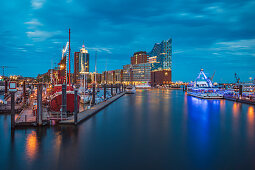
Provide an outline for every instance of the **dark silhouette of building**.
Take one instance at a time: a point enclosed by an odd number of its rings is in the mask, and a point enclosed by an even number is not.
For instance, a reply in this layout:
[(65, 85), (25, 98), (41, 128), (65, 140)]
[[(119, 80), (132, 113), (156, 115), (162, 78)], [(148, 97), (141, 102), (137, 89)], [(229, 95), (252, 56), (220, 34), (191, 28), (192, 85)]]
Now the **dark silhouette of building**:
[(74, 55), (74, 74), (73, 76), (74, 80), (73, 78), (74, 82), (73, 80), (74, 84), (76, 84), (79, 77), (79, 56), (80, 52), (75, 52)]

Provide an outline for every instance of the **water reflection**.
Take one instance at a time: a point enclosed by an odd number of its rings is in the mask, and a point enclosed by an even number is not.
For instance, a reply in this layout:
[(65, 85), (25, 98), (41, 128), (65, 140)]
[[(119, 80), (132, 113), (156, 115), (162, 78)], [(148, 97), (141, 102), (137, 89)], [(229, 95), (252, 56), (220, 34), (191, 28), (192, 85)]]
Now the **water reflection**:
[(27, 135), (26, 142), (26, 157), (27, 157), (29, 161), (34, 161), (32, 160), (36, 159), (36, 156), (38, 152), (38, 144), (37, 135), (35, 131), (32, 131), (31, 133)]
[(248, 122), (247, 126), (248, 124), (248, 128), (247, 131), (248, 129), (248, 134), (251, 139), (254, 137), (254, 113), (255, 115), (254, 111), (254, 107), (253, 106), (249, 106), (248, 108), (247, 117)]
[[(4, 115), (0, 115), (0, 133), (3, 140), (0, 139), (1, 145), (4, 149), (1, 150), (2, 159), (7, 154), (5, 166), (9, 166), (12, 169), (19, 169), (19, 165), (26, 169), (69, 169), (121, 169), (125, 167), (129, 169), (174, 169), (173, 166), (183, 169), (189, 169), (189, 166), (195, 169), (208, 169), (209, 166), (213, 169), (220, 169), (213, 167), (215, 162), (230, 169), (234, 169), (238, 165), (252, 165), (250, 159), (255, 160), (254, 154), (255, 142), (255, 117), (254, 106), (251, 106), (223, 100), (204, 100), (184, 95), (183, 91), (157, 90), (137, 90), (137, 94), (133, 95), (125, 95), (113, 103), (90, 119), (82, 123), (78, 127), (70, 126), (54, 127), (16, 130), (10, 141), (10, 119), (4, 119)], [(238, 162), (232, 155), (241, 155)], [(151, 165), (151, 167), (144, 167), (144, 165)], [(226, 161), (228, 166), (225, 166)]]
[(238, 118), (238, 114), (240, 111), (240, 103), (234, 102), (232, 109), (234, 118)]

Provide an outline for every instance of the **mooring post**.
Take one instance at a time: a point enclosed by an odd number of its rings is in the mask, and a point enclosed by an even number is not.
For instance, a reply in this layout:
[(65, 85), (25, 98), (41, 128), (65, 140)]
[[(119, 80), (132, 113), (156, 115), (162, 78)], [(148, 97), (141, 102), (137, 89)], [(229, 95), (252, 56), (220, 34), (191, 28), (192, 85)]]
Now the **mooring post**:
[(113, 98), (113, 84), (111, 84), (111, 95)]
[(116, 90), (116, 96), (117, 94), (118, 90), (117, 92), (118, 88), (117, 84), (115, 84), (115, 89), (116, 87), (115, 92)]
[(104, 100), (106, 100), (106, 84), (104, 84)]
[(24, 79), (23, 84), (23, 92), (24, 104), (26, 104), (26, 83)]
[(93, 84), (93, 88), (92, 97), (92, 105), (95, 105), (95, 84)]
[(242, 97), (242, 85), (239, 85), (239, 96)]
[(15, 128), (15, 92), (11, 92), (11, 127), (12, 129)]
[(77, 121), (78, 107), (77, 93), (78, 93), (77, 89), (75, 89), (74, 94), (74, 121), (75, 125), (77, 125)]
[(8, 82), (9, 81), (5, 80), (5, 97), (7, 95), (8, 91)]
[(37, 123), (40, 127), (42, 124), (42, 84), (38, 84), (37, 89), (37, 114), (36, 121), (37, 119)]
[(67, 88), (66, 84), (63, 84), (62, 87), (62, 111), (61, 116), (62, 116), (67, 113), (67, 99), (66, 94)]

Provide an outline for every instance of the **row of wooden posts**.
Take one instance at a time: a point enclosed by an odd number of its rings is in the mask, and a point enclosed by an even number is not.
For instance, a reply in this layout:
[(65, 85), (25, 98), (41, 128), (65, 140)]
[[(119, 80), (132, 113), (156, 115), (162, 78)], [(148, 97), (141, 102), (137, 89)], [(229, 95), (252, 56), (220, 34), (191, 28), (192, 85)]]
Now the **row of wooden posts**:
[[(37, 84), (37, 107), (36, 122), (38, 126), (42, 125), (42, 92), (43, 84)], [(109, 88), (111, 89), (111, 96), (114, 96), (114, 89), (115, 87), (116, 94), (124, 92), (126, 87), (122, 84), (118, 84), (112, 85), (114, 84), (108, 85), (104, 84), (99, 87), (104, 89), (104, 98), (106, 101), (106, 89)], [(65, 114), (67, 111), (67, 99), (66, 92), (67, 88), (66, 84), (63, 84), (62, 87), (62, 103), (61, 114)], [(15, 128), (15, 92), (11, 92), (11, 127), (14, 128)], [(79, 111), (78, 110), (78, 89), (75, 89), (74, 92), (74, 119), (76, 125), (77, 123), (77, 115)], [(95, 84), (93, 84), (92, 91), (92, 100), (91, 104), (92, 106), (95, 105), (95, 100), (96, 88)], [(24, 86), (25, 88), (25, 83)]]
[[(116, 92), (115, 94), (118, 95), (116, 94), (124, 92), (126, 87), (122, 84), (118, 84), (112, 85), (114, 84), (108, 85), (104, 84), (104, 85), (99, 86), (99, 88), (103, 88), (104, 90), (104, 100), (106, 100), (106, 94), (107, 88), (110, 88), (111, 90), (111, 95), (113, 98), (114, 94), (114, 87)], [(74, 122), (76, 126), (77, 124), (77, 122), (78, 116), (77, 116), (79, 111), (78, 110), (78, 104), (77, 99), (78, 101), (78, 96), (77, 92), (78, 93), (77, 89), (75, 89), (74, 94)], [(93, 84), (92, 89), (92, 100), (91, 104), (92, 106), (95, 105), (95, 100), (96, 88), (95, 84)], [(63, 92), (61, 93), (64, 94)], [(63, 95), (62, 98), (63, 100)], [(61, 89), (63, 90), (63, 88)]]

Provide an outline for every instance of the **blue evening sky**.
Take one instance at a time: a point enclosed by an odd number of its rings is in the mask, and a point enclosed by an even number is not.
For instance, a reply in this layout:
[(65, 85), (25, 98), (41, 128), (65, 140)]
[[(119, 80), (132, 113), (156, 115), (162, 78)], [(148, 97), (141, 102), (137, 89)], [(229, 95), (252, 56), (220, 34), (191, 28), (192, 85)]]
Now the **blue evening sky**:
[(90, 71), (94, 71), (95, 51), (98, 51), (98, 71), (117, 69), (130, 62), (130, 58), (134, 52), (142, 50), (149, 52), (155, 43), (173, 37), (173, 81), (187, 81), (194, 80), (202, 66), (210, 76), (215, 71), (214, 80), (219, 82), (228, 81), (234, 81), (234, 72), (238, 73), (242, 81), (248, 81), (250, 76), (255, 78), (255, 1), (251, 0), (155, 0), (112, 0), (108, 1), (102, 0), (10, 0), (1, 2), (0, 9), (0, 64), (17, 68), (6, 69), (8, 75), (37, 76), (38, 73), (43, 73), (60, 60), (62, 49), (68, 39), (68, 28), (71, 27), (71, 43), (72, 55), (82, 47), (83, 42), (88, 49), (91, 59)]

